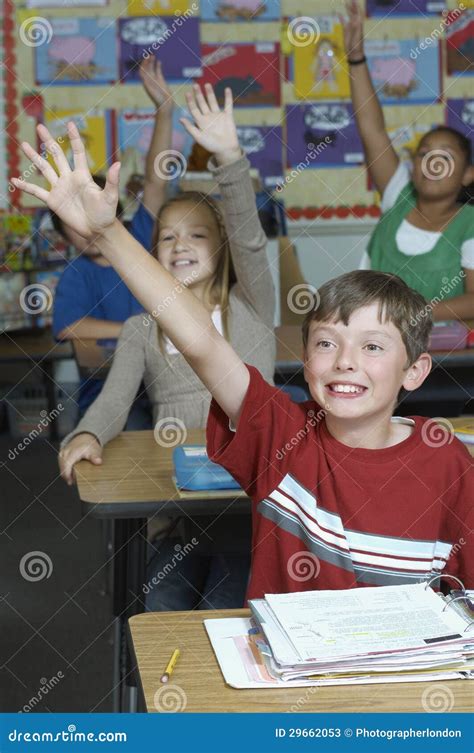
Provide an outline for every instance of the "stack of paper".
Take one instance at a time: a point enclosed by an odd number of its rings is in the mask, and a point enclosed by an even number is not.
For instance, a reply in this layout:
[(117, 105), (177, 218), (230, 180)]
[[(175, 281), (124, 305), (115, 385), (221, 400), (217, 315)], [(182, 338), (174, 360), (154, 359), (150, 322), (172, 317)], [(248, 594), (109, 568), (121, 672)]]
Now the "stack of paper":
[(465, 678), (474, 679), (474, 616), (466, 602), (446, 600), (424, 584), (403, 586), (375, 587), (335, 591), (317, 591), (267, 596), (249, 603), (252, 614), (252, 620), (206, 620), (205, 624), (222, 670), (228, 683), (236, 687), (343, 684), (375, 682), (399, 682)]

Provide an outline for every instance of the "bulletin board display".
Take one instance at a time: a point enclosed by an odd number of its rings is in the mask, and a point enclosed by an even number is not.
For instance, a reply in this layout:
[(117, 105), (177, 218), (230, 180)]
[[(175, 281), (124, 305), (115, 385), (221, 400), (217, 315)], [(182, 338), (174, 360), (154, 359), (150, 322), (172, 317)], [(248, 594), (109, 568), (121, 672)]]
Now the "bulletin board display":
[[(18, 31), (12, 41), (15, 56), (14, 121), (17, 129), (13, 140), (7, 131), (3, 148), (10, 158), (8, 173), (26, 171), (29, 165), (18, 148), (21, 140), (35, 141), (35, 125), (40, 119), (56, 126), (58, 134), (69, 114), (83, 124), (83, 132), (87, 132), (97, 171), (104, 171), (123, 139), (125, 112), (149, 111), (151, 104), (136, 74), (139, 55), (156, 35), (157, 27), (173, 29), (160, 52), (167, 65), (176, 105), (185, 108), (185, 92), (192, 81), (212, 80), (217, 88), (224, 77), (239, 88), (243, 63), (238, 62), (242, 50), (250, 51), (244, 59), (250, 86), (238, 92), (235, 116), (250, 157), (264, 171), (265, 185), (271, 188), (280, 172), (287, 179), (278, 195), (288, 206), (374, 204), (374, 192), (369, 188), (357, 138), (345, 117), (351, 109), (347, 86), (347, 71), (342, 62), (341, 36), (332, 0), (232, 0), (203, 4), (201, 13), (198, 0), (96, 0), (75, 2), (73, 11), (61, 2), (50, 8), (40, 0), (30, 0), (30, 7), (15, 5), (13, 18)], [(472, 77), (468, 71), (457, 72), (458, 58), (451, 53), (453, 75), (448, 75), (441, 31), (445, 16), (434, 5), (413, 15), (405, 15), (394, 0), (389, 16), (380, 15), (381, 3), (371, 2), (364, 29), (375, 53), (370, 62), (382, 85), (386, 76), (384, 112), (388, 128), (395, 133), (415, 122), (423, 129), (447, 121), (472, 122)], [(293, 179), (289, 179), (296, 160), (313, 141), (307, 123), (316, 106), (314, 137), (321, 140), (325, 134), (321, 113), (327, 112), (332, 142), (320, 160), (317, 156)], [(296, 20), (303, 18), (323, 20), (319, 48), (307, 49), (294, 44), (299, 41)], [(38, 205), (32, 197), (10, 194), (5, 169), (0, 175), (1, 209), (16, 209), (11, 200), (26, 208)], [(124, 160), (122, 181), (142, 163), (130, 147)], [(28, 25), (35, 17), (46, 42), (25, 41)], [(394, 80), (387, 40), (399, 40), (393, 55), (404, 61)], [(234, 62), (215, 59), (223, 47), (234, 47)], [(463, 45), (465, 21), (458, 21), (453, 44)], [(331, 73), (331, 43), (343, 67)], [(177, 18), (194, 7), (194, 16), (178, 28)], [(455, 0), (448, 0), (445, 7), (453, 12)], [(176, 124), (175, 140), (184, 140)], [(0, 97), (5, 90), (0, 69)], [(266, 73), (257, 71), (263, 59)], [(314, 84), (322, 76), (324, 87)], [(345, 135), (350, 134), (350, 143), (345, 145)], [(142, 145), (140, 133), (133, 134)]]

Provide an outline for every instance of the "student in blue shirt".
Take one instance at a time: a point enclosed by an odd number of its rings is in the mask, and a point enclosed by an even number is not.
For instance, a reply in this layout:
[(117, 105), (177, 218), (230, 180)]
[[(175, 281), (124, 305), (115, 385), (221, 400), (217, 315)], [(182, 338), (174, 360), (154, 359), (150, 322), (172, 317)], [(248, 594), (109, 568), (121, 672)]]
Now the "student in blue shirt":
[[(124, 320), (144, 310), (106, 259), (88, 242), (61, 221), (59, 216), (52, 214), (54, 227), (77, 249), (78, 255), (64, 270), (56, 290), (53, 317), (53, 334), (58, 340), (79, 339), (116, 340), (119, 336)], [(156, 216), (165, 198), (166, 182), (155, 170), (154, 163), (157, 155), (170, 148), (172, 132), (172, 117), (174, 104), (171, 92), (163, 76), (160, 62), (149, 56), (140, 66), (140, 75), (145, 89), (156, 107), (155, 125), (146, 161), (144, 188), (139, 207), (128, 226), (130, 234), (147, 249), (151, 249), (153, 230)], [(103, 379), (81, 379), (79, 396), (79, 412), (81, 416), (98, 395), (103, 385)], [(95, 182), (103, 188), (106, 180), (100, 176), (94, 176)], [(122, 208), (118, 205), (117, 216), (121, 216)]]

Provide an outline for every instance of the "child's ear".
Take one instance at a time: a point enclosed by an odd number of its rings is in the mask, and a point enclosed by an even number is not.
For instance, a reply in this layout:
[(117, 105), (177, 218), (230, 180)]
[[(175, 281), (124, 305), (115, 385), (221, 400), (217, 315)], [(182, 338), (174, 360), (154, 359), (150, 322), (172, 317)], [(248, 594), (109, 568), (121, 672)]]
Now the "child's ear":
[(407, 391), (413, 391), (421, 386), (431, 371), (432, 361), (431, 357), (428, 353), (424, 353), (419, 356), (419, 358), (407, 369), (402, 386)]
[(462, 180), (462, 185), (465, 187), (470, 186), (474, 181), (474, 165), (470, 165), (465, 169)]

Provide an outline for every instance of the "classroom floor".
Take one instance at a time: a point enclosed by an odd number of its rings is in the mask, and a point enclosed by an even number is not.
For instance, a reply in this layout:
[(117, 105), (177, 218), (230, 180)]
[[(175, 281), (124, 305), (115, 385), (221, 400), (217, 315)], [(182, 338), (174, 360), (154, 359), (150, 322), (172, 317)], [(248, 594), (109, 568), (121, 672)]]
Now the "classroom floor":
[(76, 489), (68, 487), (57, 475), (57, 449), (46, 440), (38, 439), (16, 454), (11, 451), (18, 443), (6, 434), (0, 434), (0, 622), (1, 641), (0, 658), (0, 712), (34, 711), (39, 712), (93, 711), (102, 712), (112, 711), (111, 689), (112, 681), (111, 598), (103, 594), (105, 551), (100, 524), (93, 519), (82, 519)]

